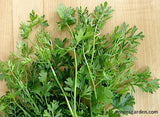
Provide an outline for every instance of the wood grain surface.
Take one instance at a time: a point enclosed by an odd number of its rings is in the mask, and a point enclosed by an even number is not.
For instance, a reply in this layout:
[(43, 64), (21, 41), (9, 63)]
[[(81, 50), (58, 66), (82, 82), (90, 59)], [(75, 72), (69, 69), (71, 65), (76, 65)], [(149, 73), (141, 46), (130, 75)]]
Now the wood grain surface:
[[(103, 34), (113, 31), (114, 27), (123, 23), (124, 21), (132, 26), (135, 25), (142, 31), (144, 32), (145, 37), (142, 43), (138, 49), (137, 57), (138, 59), (135, 64), (135, 69), (141, 68), (145, 68), (149, 66), (151, 70), (153, 78), (160, 78), (160, 37), (160, 0), (108, 0), (109, 5), (115, 10), (112, 17), (105, 25), (103, 29)], [(103, 2), (106, 0), (0, 0), (0, 59), (5, 61), (10, 51), (16, 51), (16, 41), (20, 40), (19, 31), (19, 25), (21, 21), (26, 21), (32, 9), (33, 9), (40, 15), (45, 14), (48, 21), (50, 25), (47, 29), (50, 33), (53, 40), (56, 37), (65, 37), (69, 34), (66, 32), (62, 35), (57, 32), (57, 27), (56, 23), (59, 19), (56, 10), (58, 4), (63, 3), (67, 6), (71, 6), (75, 8), (78, 6), (82, 6), (83, 8), (87, 6), (91, 13), (96, 6)], [(137, 88), (136, 89), (135, 97), (136, 103), (134, 109), (136, 111), (154, 111), (154, 110), (158, 111), (158, 114), (142, 114), (128, 115), (134, 117), (160, 117), (160, 90), (153, 94), (153, 95), (143, 92)], [(0, 97), (4, 94), (7, 89), (4, 82), (0, 82)]]

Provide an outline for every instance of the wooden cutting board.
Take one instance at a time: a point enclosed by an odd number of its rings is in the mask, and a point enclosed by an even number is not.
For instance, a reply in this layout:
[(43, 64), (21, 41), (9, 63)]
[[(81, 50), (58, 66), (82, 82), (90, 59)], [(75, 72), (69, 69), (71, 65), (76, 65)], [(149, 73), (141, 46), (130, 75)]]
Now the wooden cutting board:
[[(138, 49), (139, 49), (137, 55), (136, 55), (138, 59), (135, 66), (135, 69), (142, 68), (149, 66), (152, 72), (152, 77), (160, 78), (160, 20), (160, 0), (108, 0), (109, 5), (115, 10), (112, 17), (105, 25), (103, 31), (103, 35), (114, 30), (114, 26), (122, 24), (124, 21), (132, 26), (135, 25), (142, 31), (144, 32), (145, 36), (144, 40)], [(56, 21), (59, 21), (58, 16), (56, 12), (57, 5), (63, 3), (67, 6), (71, 6), (75, 8), (78, 6), (82, 6), (84, 8), (86, 5), (91, 12), (96, 6), (103, 2), (106, 0), (0, 0), (0, 59), (5, 61), (8, 55), (9, 55), (9, 51), (16, 51), (16, 41), (20, 40), (19, 31), (19, 25), (22, 20), (27, 22), (28, 15), (33, 8), (39, 15), (45, 14), (48, 21), (50, 25), (47, 29), (50, 33), (52, 38), (59, 37), (64, 37), (68, 35), (67, 31), (64, 35), (60, 35), (56, 32), (57, 28)], [(150, 111), (148, 110), (155, 111), (153, 110), (159, 111), (159, 114), (141, 114), (129, 115), (132, 117), (160, 117), (160, 89), (153, 95), (147, 93), (143, 93), (140, 89), (136, 89), (137, 92), (134, 94), (136, 99), (135, 111)], [(3, 95), (7, 89), (4, 82), (0, 82), (0, 95)]]

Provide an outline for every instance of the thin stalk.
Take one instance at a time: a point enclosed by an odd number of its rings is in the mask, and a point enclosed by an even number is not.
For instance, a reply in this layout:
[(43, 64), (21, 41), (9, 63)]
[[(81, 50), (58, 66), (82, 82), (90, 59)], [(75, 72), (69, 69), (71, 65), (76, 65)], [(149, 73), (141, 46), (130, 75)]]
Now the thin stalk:
[(93, 85), (95, 96), (96, 100), (97, 98), (96, 88), (93, 78), (92, 73), (89, 66), (88, 62), (84, 53), (84, 47), (83, 50), (83, 55), (88, 69), (90, 77), (91, 77), (91, 80)]
[(28, 115), (30, 117), (32, 116), (20, 105), (16, 102), (15, 98), (13, 98), (14, 101), (19, 108), (25, 113), (27, 114), (25, 115)]
[(76, 112), (76, 95), (77, 81), (77, 63), (76, 52), (74, 48), (74, 52), (75, 66), (75, 81), (74, 94), (74, 109), (75, 115), (77, 115)]
[(62, 87), (60, 83), (54, 70), (51, 64), (52, 63), (48, 63), (50, 64), (50, 67), (54, 76), (56, 81), (62, 92), (65, 98), (69, 109), (73, 117), (76, 117), (73, 112), (68, 99), (65, 93), (65, 92)]
[(79, 94), (79, 98), (78, 109), (79, 111), (80, 107), (81, 97)]
[(74, 36), (72, 30), (68, 24), (66, 22), (66, 25), (68, 28), (70, 32), (72, 37), (74, 38)]
[(93, 62), (94, 55), (95, 47), (95, 37), (94, 35), (93, 42), (93, 47), (91, 60), (91, 65)]
[[(94, 116), (92, 115), (92, 93), (90, 94), (90, 114), (91, 114), (91, 117)], [(90, 81), (90, 84), (91, 84), (91, 81)], [(91, 92), (92, 92), (92, 91)]]
[(46, 96), (45, 97), (45, 101), (48, 106), (48, 102)]
[(37, 46), (31, 41), (30, 37), (28, 39), (33, 46)]
[(25, 78), (26, 76), (26, 86), (28, 86), (28, 81), (27, 72), (24, 73), (26, 73)]
[[(77, 117), (76, 110), (76, 96), (77, 82), (77, 64), (76, 51), (74, 47), (74, 51), (73, 49), (74, 53), (75, 67), (75, 80), (74, 93), (74, 112), (76, 117)], [(72, 38), (74, 38), (74, 36), (72, 31), (69, 25), (66, 23), (67, 26), (71, 34)]]
[[(92, 66), (94, 56), (95, 48), (95, 44), (96, 36), (94, 34), (93, 43), (93, 47), (91, 60), (91, 64)], [(103, 17), (103, 13), (102, 16), (98, 19), (94, 33), (95, 32), (96, 34), (98, 24), (102, 17)]]
[(29, 99), (30, 99), (37, 110), (39, 112), (40, 112), (37, 106), (34, 101), (31, 97), (29, 93), (28, 89), (25, 88), (24, 90), (24, 86), (25, 87), (23, 83), (24, 82), (19, 82), (18, 78), (17, 78), (13, 72), (11, 71), (12, 74), (15, 78), (20, 86), (24, 92), (24, 94), (25, 92)]
[(97, 86), (105, 79), (103, 79), (99, 81), (96, 85)]
[(32, 99), (28, 90), (27, 88), (26, 90), (27, 94), (30, 99), (34, 105), (35, 107), (38, 111), (39, 112), (40, 112), (36, 104), (33, 99)]

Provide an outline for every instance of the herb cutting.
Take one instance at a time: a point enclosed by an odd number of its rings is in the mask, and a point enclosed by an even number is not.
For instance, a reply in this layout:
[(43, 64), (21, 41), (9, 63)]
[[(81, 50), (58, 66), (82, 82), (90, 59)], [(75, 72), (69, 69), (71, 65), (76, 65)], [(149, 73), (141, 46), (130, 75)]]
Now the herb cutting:
[[(138, 87), (145, 92), (154, 93), (159, 87), (158, 79), (151, 79), (151, 73), (148, 68), (142, 72), (133, 69), (134, 63), (136, 59), (135, 54), (137, 51), (137, 47), (144, 36), (142, 32), (137, 32), (137, 26), (129, 27), (129, 24), (124, 23), (120, 26), (116, 26), (113, 32), (105, 35), (100, 34), (103, 27), (107, 20), (111, 18), (112, 11), (114, 10), (105, 2), (96, 7), (93, 13), (89, 13), (87, 6), (84, 10), (80, 7), (76, 9), (69, 7), (67, 8), (64, 4), (60, 4), (57, 9), (56, 9), (60, 19), (57, 23), (59, 33), (63, 33), (62, 30), (70, 31), (69, 32), (71, 36), (61, 39), (58, 38), (52, 39), (49, 33), (44, 29), (49, 25), (45, 19), (45, 15), (39, 16), (33, 11), (31, 12), (29, 21), (20, 23), (21, 42), (17, 42), (17, 52), (12, 52), (8, 59), (4, 62), (0, 60), (0, 80), (5, 80), (7, 83), (8, 91), (0, 99), (0, 114), (4, 117), (119, 117), (123, 116), (116, 112), (116, 110), (121, 111), (133, 111), (133, 108), (135, 101), (133, 94), (135, 91), (135, 87)], [(38, 26), (37, 32), (34, 38), (31, 36), (31, 32)], [(76, 12), (78, 16), (75, 15)]]

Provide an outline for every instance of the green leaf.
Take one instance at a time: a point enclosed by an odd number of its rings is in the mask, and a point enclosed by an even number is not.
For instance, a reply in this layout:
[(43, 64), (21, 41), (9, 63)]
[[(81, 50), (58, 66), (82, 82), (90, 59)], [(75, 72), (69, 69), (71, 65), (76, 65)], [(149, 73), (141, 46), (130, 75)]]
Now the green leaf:
[(84, 32), (86, 32), (82, 29), (81, 29), (77, 32), (77, 36), (76, 34), (75, 37), (78, 44), (82, 39), (83, 41), (84, 36)]
[(113, 11), (110, 6), (108, 8), (107, 5), (109, 3), (105, 2), (103, 3), (105, 4), (101, 4), (95, 8), (94, 13), (92, 15), (96, 18), (94, 19), (95, 21), (95, 25), (98, 30), (101, 30), (103, 26), (107, 19), (108, 20), (111, 16), (111, 14)]
[(64, 15), (66, 8), (64, 4), (63, 3), (59, 5), (57, 9), (56, 9), (58, 13), (60, 18), (63, 19), (64, 19)]
[(42, 81), (43, 85), (46, 81), (47, 79), (47, 71), (46, 73), (43, 69), (39, 74), (39, 79), (41, 83)]
[(106, 87), (100, 86), (99, 88), (98, 86), (97, 93), (97, 97), (98, 101), (104, 104), (108, 103), (112, 103), (113, 99), (112, 101), (113, 95), (112, 91), (108, 88)]
[(53, 102), (50, 102), (52, 103), (47, 105), (47, 110), (44, 110), (43, 116), (46, 117), (62, 117), (62, 115), (61, 110), (58, 110), (59, 104), (58, 106), (59, 103), (57, 101), (53, 100)]
[(145, 71), (138, 73), (139, 72), (138, 70), (136, 74), (135, 72), (133, 79), (134, 78), (135, 82), (134, 85), (138, 86), (141, 90), (142, 88), (142, 91), (153, 93), (154, 92), (160, 87), (158, 81), (159, 83), (159, 79), (150, 79), (151, 77), (151, 72), (150, 72), (148, 67)]
[(54, 43), (55, 41), (56, 46), (61, 47), (59, 48), (64, 48), (64, 44), (63, 43), (59, 38), (55, 38)]
[(114, 106), (114, 109), (117, 109), (121, 111), (133, 111), (133, 106), (135, 103), (135, 101), (133, 100), (135, 100), (133, 96), (131, 95), (129, 94), (131, 93), (128, 93), (114, 97), (112, 105)]
[(63, 88), (67, 91), (73, 91), (74, 89), (74, 83), (72, 79), (71, 78), (67, 78), (67, 81), (65, 81), (65, 85), (66, 83), (67, 87)]
[(34, 13), (36, 12), (34, 11), (33, 9), (31, 14), (30, 12), (30, 17), (31, 21), (33, 21), (38, 18), (38, 15)]
[(46, 20), (41, 23), (43, 27), (44, 26), (49, 26), (49, 23), (48, 25), (47, 20)]
[(74, 9), (70, 7), (67, 8), (63, 5), (65, 4), (60, 4), (58, 8), (56, 9), (61, 20), (61, 22), (57, 22), (59, 28), (58, 31), (59, 31), (63, 30), (66, 25), (67, 23), (67, 25), (71, 25), (76, 23), (76, 19), (74, 18), (75, 10)]

